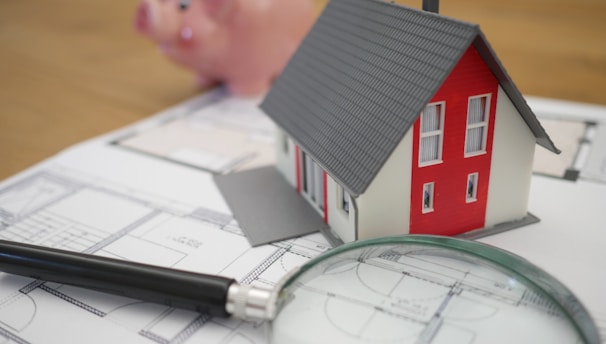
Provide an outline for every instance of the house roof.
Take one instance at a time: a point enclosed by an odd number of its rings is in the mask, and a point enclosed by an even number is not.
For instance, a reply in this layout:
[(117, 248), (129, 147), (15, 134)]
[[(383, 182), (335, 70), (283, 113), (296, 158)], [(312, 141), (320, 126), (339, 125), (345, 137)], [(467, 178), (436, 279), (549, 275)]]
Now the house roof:
[(376, 0), (331, 0), (263, 101), (261, 108), (338, 182), (354, 196), (363, 193), (420, 114), (471, 44), (477, 49), (535, 136), (538, 144), (554, 152), (559, 152), (500, 63), (478, 26), (436, 14)]

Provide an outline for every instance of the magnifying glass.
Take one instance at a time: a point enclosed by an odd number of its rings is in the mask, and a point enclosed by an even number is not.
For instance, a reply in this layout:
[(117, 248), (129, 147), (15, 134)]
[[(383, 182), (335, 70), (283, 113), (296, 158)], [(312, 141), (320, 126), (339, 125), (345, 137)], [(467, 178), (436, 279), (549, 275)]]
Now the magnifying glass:
[(340, 246), (312, 260), (284, 277), (275, 290), (268, 290), (240, 284), (229, 278), (194, 273), (4, 241), (0, 241), (0, 270), (45, 280), (85, 287), (153, 302), (209, 313), (216, 316), (266, 320), (268, 341), (272, 343), (495, 343), (601, 343), (599, 331), (585, 308), (565, 286), (545, 272), (522, 258), (488, 245), (449, 237), (408, 235), (360, 241)]

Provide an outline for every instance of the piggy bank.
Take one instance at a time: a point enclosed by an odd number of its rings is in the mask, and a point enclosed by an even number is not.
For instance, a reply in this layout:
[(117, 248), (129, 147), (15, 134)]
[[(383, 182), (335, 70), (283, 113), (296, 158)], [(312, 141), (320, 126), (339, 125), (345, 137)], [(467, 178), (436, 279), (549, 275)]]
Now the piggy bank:
[(238, 95), (254, 95), (262, 93), (270, 87), (272, 81), (282, 70), (313, 23), (315, 16), (314, 6), (311, 0), (141, 0), (135, 16), (135, 26), (137, 31), (157, 42), (162, 52), (171, 60), (194, 71), (199, 85), (205, 87), (218, 82), (225, 84), (231, 93)]

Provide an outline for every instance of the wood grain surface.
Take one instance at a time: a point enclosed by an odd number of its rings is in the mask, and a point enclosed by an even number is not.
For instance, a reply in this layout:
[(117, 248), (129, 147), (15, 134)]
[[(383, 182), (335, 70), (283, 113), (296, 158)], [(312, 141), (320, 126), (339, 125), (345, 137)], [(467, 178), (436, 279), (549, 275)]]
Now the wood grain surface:
[[(164, 58), (150, 41), (136, 34), (132, 24), (137, 0), (104, 1), (98, 0), (0, 0), (0, 180), (5, 178), (76, 143), (136, 121), (202, 92), (195, 87), (191, 73), (174, 65)], [(602, 104), (606, 104), (606, 2), (602, 0), (451, 0), (442, 2), (440, 10), (443, 14), (479, 24), (521, 91), (526, 94)], [(419, 8), (421, 0), (396, 2)], [(320, 13), (326, 0), (314, 0)]]

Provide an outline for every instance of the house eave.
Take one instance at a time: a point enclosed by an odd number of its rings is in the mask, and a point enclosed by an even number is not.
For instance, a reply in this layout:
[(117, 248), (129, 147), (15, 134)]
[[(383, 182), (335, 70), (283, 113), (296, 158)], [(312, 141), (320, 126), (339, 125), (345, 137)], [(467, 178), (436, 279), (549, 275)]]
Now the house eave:
[(480, 31), (477, 37), (473, 40), (473, 45), (496, 77), (501, 87), (509, 98), (535, 137), (537, 144), (556, 154), (560, 154), (561, 150), (557, 148), (526, 101), (522, 94), (517, 87), (492, 48), (483, 33)]

